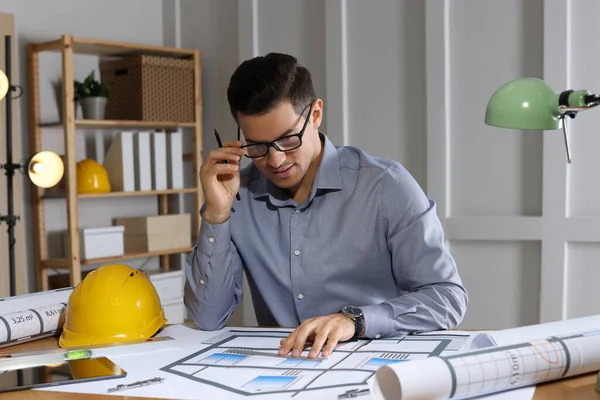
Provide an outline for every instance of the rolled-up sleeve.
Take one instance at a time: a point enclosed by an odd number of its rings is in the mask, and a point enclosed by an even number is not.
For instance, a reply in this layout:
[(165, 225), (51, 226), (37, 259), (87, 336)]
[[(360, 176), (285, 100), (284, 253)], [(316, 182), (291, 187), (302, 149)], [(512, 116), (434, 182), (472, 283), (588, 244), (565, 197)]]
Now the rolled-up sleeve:
[(202, 219), (197, 243), (191, 255), (186, 263), (186, 280), (184, 294), (184, 303), (192, 318), (199, 328), (206, 330), (215, 330), (223, 327), (232, 313), (240, 303), (242, 298), (242, 262), (235, 246), (231, 239), (230, 224), (229, 220), (221, 224), (212, 225)]
[(413, 333), (454, 328), (463, 320), (468, 304), (468, 296), (459, 275), (457, 266), (444, 241), (443, 229), (436, 212), (436, 203), (428, 199), (418, 184), (404, 168), (395, 164), (387, 172), (380, 190), (380, 224), (387, 238), (387, 245), (392, 257), (392, 271), (398, 285), (400, 295), (378, 304), (361, 306), (365, 317), (365, 337), (374, 338), (397, 336)]

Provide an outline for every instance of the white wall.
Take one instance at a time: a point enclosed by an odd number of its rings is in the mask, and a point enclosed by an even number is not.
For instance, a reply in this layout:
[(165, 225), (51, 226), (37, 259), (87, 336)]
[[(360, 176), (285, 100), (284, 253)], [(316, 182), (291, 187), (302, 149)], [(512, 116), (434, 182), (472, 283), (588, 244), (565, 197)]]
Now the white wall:
[[(32, 41), (45, 41), (57, 39), (64, 33), (82, 37), (157, 45), (163, 45), (163, 23), (162, 0), (129, 0), (125, 2), (117, 0), (54, 0), (50, 2), (43, 0), (0, 0), (0, 11), (14, 14), (16, 29), (16, 43), (18, 56), (20, 84), (25, 88), (24, 95), (18, 102), (20, 113), (20, 133), (22, 154), (27, 156), (29, 148), (26, 44)], [(157, 214), (157, 199), (151, 198), (80, 200), (79, 217), (80, 227), (111, 225), (112, 217)], [(53, 85), (57, 83), (61, 75), (61, 62), (59, 53), (43, 53), (40, 57), (41, 116), (44, 122), (57, 121), (60, 114)], [(19, 240), (18, 245), (25, 246), (25, 253), (29, 276), (29, 290), (36, 290), (35, 255), (33, 240), (34, 227), (31, 212), (31, 183), (23, 179), (24, 214), (19, 223), (27, 227), (24, 240)], [(61, 256), (58, 231), (66, 229), (66, 202), (62, 200), (48, 200), (46, 204), (46, 228), (50, 238), (49, 255)], [(93, 130), (78, 130), (77, 160), (87, 157), (96, 158), (95, 135), (108, 140), (111, 132), (95, 134)], [(62, 128), (43, 128), (43, 147), (63, 153)], [(97, 57), (75, 56), (75, 77), (81, 79), (93, 68), (97, 68)], [(132, 266), (154, 267), (158, 265), (158, 259), (132, 261)], [(144, 18), (139, 18), (142, 9)]]
[[(540, 309), (540, 240), (519, 241), (515, 234), (518, 227), (509, 222), (504, 236), (498, 237), (499, 221), (492, 218), (510, 218), (518, 223), (531, 216), (540, 216), (542, 211), (542, 138), (539, 132), (510, 132), (487, 126), (483, 123), (487, 101), (495, 89), (503, 83), (516, 77), (527, 76), (542, 78), (543, 54), (543, 0), (460, 1), (431, 1), (427, 3), (428, 71), (426, 82), (429, 94), (439, 96), (448, 113), (441, 125), (432, 123), (442, 112), (432, 98), (428, 107), (428, 139), (430, 143), (428, 176), (432, 177), (428, 193), (438, 201), (438, 212), (447, 230), (446, 236), (470, 296), (470, 307), (462, 326), (466, 328), (503, 328), (539, 322)], [(434, 36), (441, 28), (446, 32), (444, 37)], [(446, 49), (436, 46), (445, 43)]]
[[(563, 309), (563, 315), (574, 317), (600, 313), (600, 294), (596, 286), (600, 279), (600, 181), (597, 172), (599, 168), (597, 153), (600, 148), (600, 137), (597, 132), (600, 121), (599, 111), (595, 109), (580, 114), (569, 124), (572, 149), (573, 164), (564, 169), (562, 180), (559, 187), (565, 195), (564, 208), (560, 210), (562, 219), (557, 222), (568, 229), (561, 230), (557, 241), (565, 242), (565, 255)], [(600, 58), (597, 48), (599, 33), (591, 25), (600, 11), (600, 3), (593, 0), (571, 1), (569, 22), (571, 30), (567, 43), (568, 58), (561, 61), (566, 73), (564, 78), (566, 86), (576, 89), (587, 89), (597, 94), (600, 90), (600, 76), (596, 67)], [(561, 161), (565, 153), (553, 155), (557, 161)], [(561, 140), (560, 135), (556, 131), (554, 140)], [(557, 79), (556, 85), (564, 83)]]
[(348, 1), (346, 10), (348, 87), (345, 95), (348, 99), (348, 130), (344, 144), (359, 147), (374, 155), (399, 160), (404, 164), (422, 186), (426, 187), (425, 82), (425, 40), (424, 15), (425, 3), (420, 1), (376, 0), (372, 1)]

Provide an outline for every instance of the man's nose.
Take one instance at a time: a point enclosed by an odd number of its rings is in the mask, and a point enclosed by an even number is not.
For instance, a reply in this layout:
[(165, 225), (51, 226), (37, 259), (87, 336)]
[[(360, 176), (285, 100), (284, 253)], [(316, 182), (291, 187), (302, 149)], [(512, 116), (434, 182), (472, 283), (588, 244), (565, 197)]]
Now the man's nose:
[(285, 160), (285, 155), (284, 153), (279, 151), (273, 147), (270, 147), (269, 150), (267, 157), (269, 167), (275, 169), (281, 166)]

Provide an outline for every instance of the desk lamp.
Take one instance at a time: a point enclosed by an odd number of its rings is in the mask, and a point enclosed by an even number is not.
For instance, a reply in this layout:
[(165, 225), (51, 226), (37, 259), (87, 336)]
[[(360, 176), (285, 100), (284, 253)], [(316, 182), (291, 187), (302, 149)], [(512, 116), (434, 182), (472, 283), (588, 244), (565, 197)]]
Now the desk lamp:
[(565, 117), (574, 118), (578, 112), (587, 110), (600, 104), (600, 96), (591, 93), (586, 90), (568, 90), (559, 92), (542, 80), (534, 78), (519, 78), (506, 83), (499, 87), (489, 100), (486, 110), (485, 123), (492, 126), (512, 129), (529, 130), (553, 130), (562, 128), (565, 142), (567, 163), (571, 163), (566, 122)]

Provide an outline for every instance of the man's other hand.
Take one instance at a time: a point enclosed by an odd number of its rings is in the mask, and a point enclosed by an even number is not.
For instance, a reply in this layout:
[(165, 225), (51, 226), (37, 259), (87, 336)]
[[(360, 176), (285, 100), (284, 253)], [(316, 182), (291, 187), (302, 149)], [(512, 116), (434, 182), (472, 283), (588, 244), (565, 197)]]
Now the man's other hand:
[(307, 342), (312, 342), (311, 350), (308, 355), (309, 358), (316, 358), (322, 350), (322, 357), (330, 355), (339, 341), (346, 341), (352, 338), (355, 332), (355, 323), (349, 318), (340, 313), (307, 319), (299, 326), (286, 338), (281, 340), (280, 344), (279, 355), (285, 355), (292, 351), (292, 357), (300, 357)]

